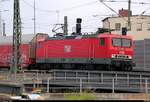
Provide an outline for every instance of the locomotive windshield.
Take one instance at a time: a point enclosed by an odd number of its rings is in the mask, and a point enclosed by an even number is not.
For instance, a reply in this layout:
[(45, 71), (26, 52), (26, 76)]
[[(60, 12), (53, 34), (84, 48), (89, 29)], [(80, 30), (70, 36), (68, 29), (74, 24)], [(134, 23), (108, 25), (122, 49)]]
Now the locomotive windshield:
[(112, 41), (113, 46), (119, 46), (126, 47), (130, 47), (131, 45), (131, 40), (130, 39), (120, 38), (113, 38)]

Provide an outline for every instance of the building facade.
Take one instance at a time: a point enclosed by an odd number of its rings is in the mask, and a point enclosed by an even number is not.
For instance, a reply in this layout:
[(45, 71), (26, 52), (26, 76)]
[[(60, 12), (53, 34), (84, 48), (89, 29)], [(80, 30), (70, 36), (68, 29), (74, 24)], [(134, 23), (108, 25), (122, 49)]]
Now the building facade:
[[(130, 19), (131, 29), (127, 31), (127, 34), (132, 36), (134, 40), (143, 40), (149, 38), (150, 38), (150, 16), (146, 15), (132, 15), (132, 12), (129, 13), (131, 14)], [(127, 27), (128, 29), (128, 10), (122, 10), (124, 9), (120, 10), (119, 11), (119, 16), (115, 17), (108, 17), (103, 20), (103, 28), (113, 29), (115, 30), (111, 32), (113, 33), (120, 34), (122, 34), (122, 29), (123, 27)]]

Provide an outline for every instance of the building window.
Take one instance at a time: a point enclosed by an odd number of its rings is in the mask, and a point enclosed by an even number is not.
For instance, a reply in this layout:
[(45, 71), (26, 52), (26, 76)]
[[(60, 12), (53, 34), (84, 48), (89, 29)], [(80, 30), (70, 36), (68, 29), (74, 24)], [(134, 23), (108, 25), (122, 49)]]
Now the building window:
[(142, 23), (138, 23), (137, 26), (137, 31), (142, 31)]
[(121, 27), (121, 24), (120, 23), (116, 23), (115, 25), (115, 29), (118, 31), (120, 31)]
[(148, 23), (147, 26), (147, 30), (150, 31), (150, 23)]

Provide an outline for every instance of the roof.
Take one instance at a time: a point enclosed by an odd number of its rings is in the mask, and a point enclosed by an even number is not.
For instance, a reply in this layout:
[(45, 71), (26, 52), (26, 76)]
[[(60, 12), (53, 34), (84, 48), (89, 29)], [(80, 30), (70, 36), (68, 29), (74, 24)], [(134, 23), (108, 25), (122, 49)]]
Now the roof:
[[(114, 16), (112, 17), (107, 17), (102, 20), (103, 22), (109, 19), (110, 18), (123, 18), (118, 16)], [(137, 16), (146, 17), (150, 17), (150, 15), (133, 15), (129, 17), (139, 17)]]
[[(13, 36), (0, 36), (0, 45), (5, 44), (12, 44), (13, 42)], [(35, 36), (37, 35), (34, 34), (26, 34), (22, 35), (21, 39), (22, 37), (21, 42), (21, 43), (25, 44), (30, 42), (34, 37)]]

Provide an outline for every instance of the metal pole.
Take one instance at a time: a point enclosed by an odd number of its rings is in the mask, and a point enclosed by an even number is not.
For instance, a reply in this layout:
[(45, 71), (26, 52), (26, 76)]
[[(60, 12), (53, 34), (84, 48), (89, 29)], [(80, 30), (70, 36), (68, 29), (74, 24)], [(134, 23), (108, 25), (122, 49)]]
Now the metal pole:
[(80, 78), (80, 93), (82, 93), (82, 78)]
[(36, 75), (37, 79), (39, 78), (39, 74), (38, 70)]
[(55, 82), (56, 78), (56, 72), (54, 71), (53, 79)]
[[(2, 7), (1, 9), (2, 5), (2, 2), (8, 1), (10, 0), (0, 0), (0, 35), (2, 35), (2, 17), (1, 19), (2, 15), (1, 13), (3, 12)], [(5, 10), (3, 11), (8, 11), (9, 10)]]
[(59, 10), (56, 10), (57, 16), (57, 22), (59, 25), (59, 12), (60, 14)]
[(101, 73), (101, 83), (103, 83), (104, 77), (103, 78), (103, 73)]
[(65, 80), (67, 80), (67, 76), (66, 73), (68, 72), (65, 72)]
[(35, 78), (33, 81), (33, 87), (35, 90), (36, 87)]
[(145, 78), (145, 92), (147, 95), (148, 91), (148, 80), (149, 79)]
[(49, 80), (50, 80), (48, 77), (47, 82), (47, 93), (49, 93), (49, 82), (50, 84)]
[(39, 72), (37, 70), (37, 79), (36, 77), (37, 81), (37, 89), (39, 87), (39, 83), (38, 85), (39, 81)]
[(0, 36), (2, 33), (2, 23), (1, 12), (2, 12), (1, 9), (2, 5), (1, 2), (3, 1), (0, 0)]
[[(88, 83), (89, 83), (91, 78), (90, 77), (90, 72), (88, 72)], [(93, 79), (92, 78), (92, 80), (93, 80)]]
[(115, 75), (115, 82), (117, 85), (118, 77), (117, 72)]
[(35, 0), (34, 1), (34, 33), (36, 36), (36, 9)]
[(35, 82), (36, 84), (36, 73), (34, 73), (33, 76), (33, 86), (34, 90), (36, 87)]
[(114, 93), (114, 91), (115, 85), (113, 84), (115, 84), (114, 79), (113, 77), (112, 82), (112, 93)]
[(130, 10), (131, 12), (130, 8), (131, 10), (131, 0), (128, 0), (128, 30), (131, 30), (131, 23), (130, 18), (131, 14)]
[(12, 67), (14, 68), (10, 68), (13, 70), (11, 70), (12, 72), (15, 76), (14, 79), (15, 77), (15, 81), (16, 79), (16, 74), (18, 69), (20, 69), (20, 63), (21, 65), (20, 60), (21, 56), (20, 51), (21, 37), (21, 24), (20, 11), (20, 7), (19, 0), (14, 0), (14, 13), (13, 17), (14, 15), (13, 22), (13, 56), (12, 54), (13, 60), (13, 61), (12, 65), (13, 63)]
[(142, 75), (140, 73), (140, 89), (142, 92)]
[(129, 78), (130, 78), (128, 73), (127, 76), (127, 85), (129, 85)]
[(78, 72), (76, 70), (76, 82), (78, 82)]
[(145, 56), (145, 41), (147, 40), (144, 40), (144, 50), (143, 48), (144, 52), (144, 60), (143, 58), (144, 62), (144, 72), (145, 70), (145, 59), (146, 61)]
[(26, 76), (24, 70), (23, 73), (23, 78), (25, 81)]
[[(1, 7), (0, 10), (0, 36), (2, 33), (1, 29), (2, 31), (2, 24), (1, 20), (2, 22), (1, 15)], [(0, 2), (0, 7), (1, 5), (1, 0)]]

